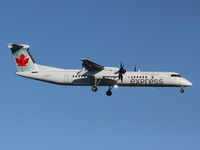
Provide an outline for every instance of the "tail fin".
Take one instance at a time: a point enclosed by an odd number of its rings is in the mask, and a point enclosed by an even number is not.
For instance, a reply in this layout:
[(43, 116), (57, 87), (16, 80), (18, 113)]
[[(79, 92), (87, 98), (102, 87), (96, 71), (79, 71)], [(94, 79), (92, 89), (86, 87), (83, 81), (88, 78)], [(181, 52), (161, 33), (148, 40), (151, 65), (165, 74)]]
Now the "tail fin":
[(28, 72), (33, 71), (31, 72), (38, 71), (38, 69), (37, 65), (34, 60), (29, 51), (29, 46), (27, 45), (10, 44), (9, 44), (8, 43), (8, 47), (11, 48), (11, 51), (13, 55), (15, 63), (16, 63), (17, 71), (20, 72)]

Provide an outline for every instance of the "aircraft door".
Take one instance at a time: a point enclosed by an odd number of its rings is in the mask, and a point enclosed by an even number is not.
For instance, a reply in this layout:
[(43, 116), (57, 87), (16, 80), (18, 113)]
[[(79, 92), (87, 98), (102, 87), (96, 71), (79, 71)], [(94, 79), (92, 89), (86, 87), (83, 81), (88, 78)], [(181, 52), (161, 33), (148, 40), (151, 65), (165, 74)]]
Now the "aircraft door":
[(66, 73), (64, 75), (64, 83), (69, 83), (70, 81), (70, 74)]

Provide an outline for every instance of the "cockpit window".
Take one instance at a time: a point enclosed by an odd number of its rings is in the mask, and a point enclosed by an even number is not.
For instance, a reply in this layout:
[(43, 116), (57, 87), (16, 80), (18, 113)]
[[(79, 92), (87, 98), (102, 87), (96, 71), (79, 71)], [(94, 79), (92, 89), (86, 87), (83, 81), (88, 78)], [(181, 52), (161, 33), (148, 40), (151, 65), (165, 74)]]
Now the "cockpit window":
[(171, 77), (181, 77), (181, 75), (177, 74), (171, 74)]

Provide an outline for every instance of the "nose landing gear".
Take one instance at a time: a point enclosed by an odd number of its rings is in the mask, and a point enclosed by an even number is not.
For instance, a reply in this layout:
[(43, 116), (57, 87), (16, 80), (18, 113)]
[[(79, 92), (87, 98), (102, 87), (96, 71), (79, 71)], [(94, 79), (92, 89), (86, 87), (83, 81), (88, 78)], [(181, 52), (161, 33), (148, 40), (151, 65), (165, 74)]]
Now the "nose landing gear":
[(184, 87), (181, 87), (180, 92), (180, 93), (184, 93)]

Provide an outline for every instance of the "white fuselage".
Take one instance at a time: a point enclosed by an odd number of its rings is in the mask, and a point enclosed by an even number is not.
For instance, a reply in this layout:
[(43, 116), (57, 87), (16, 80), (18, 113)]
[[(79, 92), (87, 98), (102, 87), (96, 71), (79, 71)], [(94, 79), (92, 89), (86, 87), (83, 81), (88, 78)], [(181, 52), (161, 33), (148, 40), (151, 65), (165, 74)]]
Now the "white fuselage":
[(128, 71), (124, 74), (123, 79), (123, 81), (119, 80), (118, 75), (116, 72), (119, 68), (109, 67), (105, 67), (105, 69), (101, 71), (97, 72), (90, 72), (90, 74), (87, 73), (89, 72), (85, 72), (82, 70), (75, 70), (61, 69), (50, 67), (39, 65), (38, 66), (39, 71), (33, 72), (18, 72), (16, 73), (17, 75), (29, 78), (47, 82), (57, 84), (64, 85), (85, 86), (90, 86), (94, 85), (95, 79), (99, 80), (98, 85), (99, 86), (111, 86), (115, 85), (122, 86), (140, 86), (161, 87), (183, 87), (192, 86), (192, 83), (187, 80), (176, 73), (174, 72), (134, 72)]

